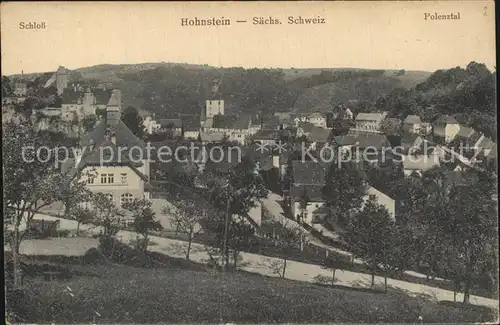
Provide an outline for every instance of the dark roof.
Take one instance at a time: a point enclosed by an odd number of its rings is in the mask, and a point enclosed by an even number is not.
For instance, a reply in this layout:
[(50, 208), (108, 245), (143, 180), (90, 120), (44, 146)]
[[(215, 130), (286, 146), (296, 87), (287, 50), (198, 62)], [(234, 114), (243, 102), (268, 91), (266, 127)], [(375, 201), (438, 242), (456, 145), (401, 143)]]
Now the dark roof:
[(120, 94), (116, 91), (112, 91), (108, 101), (107, 106), (119, 106), (120, 104)]
[(262, 119), (262, 127), (268, 129), (274, 129), (278, 128), (281, 124), (280, 117), (278, 116), (270, 116)]
[(355, 146), (362, 149), (369, 147), (379, 149), (385, 148), (389, 148), (390, 144), (387, 139), (386, 135), (382, 134), (368, 132), (364, 133), (359, 131), (355, 136)]
[(83, 97), (84, 93), (83, 91), (75, 91), (74, 89), (70, 88), (65, 88), (61, 96), (62, 104), (77, 104), (79, 100)]
[(399, 135), (387, 135), (387, 138), (391, 146), (394, 147), (400, 146), (402, 142), (402, 137)]
[(314, 128), (318, 128), (317, 126), (311, 123), (303, 122), (299, 122), (299, 126), (303, 131), (305, 133), (310, 133)]
[(254, 135), (254, 139), (257, 140), (274, 140), (278, 139), (279, 135), (278, 134), (278, 130), (274, 129), (261, 129)]
[(346, 135), (342, 136), (334, 136), (333, 138), (333, 142), (338, 145), (341, 146), (345, 146), (354, 145), (356, 141), (356, 140), (355, 136), (351, 135)]
[(300, 200), (304, 195), (305, 194), (307, 195), (309, 200), (313, 202), (320, 202), (324, 201), (323, 196), (323, 189), (324, 185), (315, 185), (309, 184), (305, 185), (299, 184), (294, 184), (292, 188), (291, 195), (292, 198), (296, 200)]
[(162, 128), (182, 128), (182, 123), (181, 119), (160, 119), (158, 122)]
[(254, 126), (260, 126), (262, 123), (262, 118), (257, 114), (253, 114), (255, 115), (251, 115), (251, 124)]
[(206, 161), (205, 169), (210, 172), (215, 173), (226, 173), (230, 171), (234, 167), (240, 163), (244, 155), (242, 151), (240, 156), (240, 153), (236, 150), (231, 150), (227, 149), (223, 150), (211, 150), (207, 149), (207, 153), (210, 152), (210, 155), (207, 154), (205, 157)]
[(213, 128), (226, 129), (247, 129), (250, 125), (251, 120), (250, 116), (246, 115), (237, 116), (235, 115), (216, 115), (213, 119)]
[(308, 136), (308, 140), (314, 142), (320, 142), (325, 143), (329, 141), (330, 139), (331, 134), (331, 130), (318, 127), (313, 127), (315, 128), (312, 128)]
[(418, 124), (422, 123), (421, 118), (419, 116), (415, 115), (409, 115), (405, 118), (404, 123), (405, 124)]
[(96, 104), (99, 105), (107, 105), (111, 96), (111, 92), (110, 90), (106, 90), (97, 88), (91, 91), (93, 93), (96, 100)]
[(321, 162), (307, 161), (293, 161), (292, 163), (294, 182), (294, 184), (309, 184), (320, 185), (325, 184), (325, 180), (328, 167), (326, 163)]
[(199, 115), (189, 115), (185, 114), (187, 115), (181, 115), (180, 117), (184, 131), (199, 131), (201, 126), (200, 121), (201, 116)]
[(444, 180), (444, 184), (442, 184), (446, 187), (457, 186), (468, 186), (476, 184), (478, 180), (477, 175), (466, 172), (458, 171), (445, 171), (444, 174), (445, 175)]
[(110, 134), (115, 134), (116, 138), (116, 145), (119, 147), (125, 147), (129, 148), (137, 146), (143, 149), (147, 146), (144, 141), (136, 137), (121, 120), (115, 125), (110, 126), (103, 122), (98, 123), (92, 131), (85, 136), (80, 140), (80, 145), (83, 147), (88, 146), (91, 144), (97, 145), (105, 140), (108, 129)]
[(457, 120), (453, 117), (448, 115), (442, 115), (437, 119), (436, 119), (435, 123), (442, 124), (458, 124)]

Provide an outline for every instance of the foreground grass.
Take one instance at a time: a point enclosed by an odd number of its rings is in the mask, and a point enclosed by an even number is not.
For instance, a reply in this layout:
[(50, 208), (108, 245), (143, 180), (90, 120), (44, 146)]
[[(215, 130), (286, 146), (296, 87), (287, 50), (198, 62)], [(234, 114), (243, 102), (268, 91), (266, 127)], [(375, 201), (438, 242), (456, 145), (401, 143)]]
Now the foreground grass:
[[(260, 323), (295, 322), (416, 322), (421, 315), (424, 322), (461, 323), (495, 321), (494, 312), (484, 307), (437, 304), (433, 302), (409, 297), (400, 293), (383, 293), (334, 288), (282, 279), (271, 278), (245, 273), (221, 273), (214, 270), (206, 270), (200, 265), (172, 262), (161, 268), (141, 268), (119, 265), (65, 265), (79, 271), (72, 278), (46, 282), (39, 278), (26, 279), (23, 289), (17, 297), (10, 300), (9, 305), (13, 306), (17, 314), (24, 316), (18, 321), (27, 322), (46, 322), (79, 323), (92, 321), (98, 311), (100, 323), (207, 322), (245, 322)], [(69, 293), (67, 287), (71, 289), (72, 297)]]

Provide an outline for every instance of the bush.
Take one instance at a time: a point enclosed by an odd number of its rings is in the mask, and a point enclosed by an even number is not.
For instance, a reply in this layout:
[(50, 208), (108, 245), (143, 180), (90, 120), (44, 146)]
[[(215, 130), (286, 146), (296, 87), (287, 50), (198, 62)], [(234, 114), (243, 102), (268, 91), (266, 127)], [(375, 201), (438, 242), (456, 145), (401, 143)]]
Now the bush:
[(101, 237), (100, 241), (99, 248), (102, 254), (114, 262), (130, 266), (141, 267), (151, 267), (152, 263), (150, 259), (144, 252), (137, 249), (131, 247), (123, 243), (112, 237)]
[(314, 279), (315, 283), (320, 284), (331, 284), (332, 282), (332, 278), (327, 276), (319, 275), (318, 275), (314, 277)]
[(100, 250), (96, 248), (92, 248), (87, 251), (83, 257), (83, 263), (88, 264), (102, 264), (106, 262), (106, 259)]
[(57, 230), (55, 234), (55, 237), (60, 237), (65, 238), (70, 237), (71, 231), (72, 230), (67, 229), (63, 229), (61, 230)]

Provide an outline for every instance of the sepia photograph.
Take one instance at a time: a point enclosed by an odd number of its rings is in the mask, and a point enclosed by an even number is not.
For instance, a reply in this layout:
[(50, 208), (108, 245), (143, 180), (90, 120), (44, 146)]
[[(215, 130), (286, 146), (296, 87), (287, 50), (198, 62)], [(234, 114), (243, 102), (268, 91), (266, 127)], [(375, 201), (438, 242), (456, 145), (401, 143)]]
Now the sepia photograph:
[(1, 32), (3, 209), (5, 324), (266, 324), (407, 323), (496, 324), (499, 320), (497, 92), (495, 14), (495, 1), (447, 1), (133, 2), (1, 2), (0, 11)]

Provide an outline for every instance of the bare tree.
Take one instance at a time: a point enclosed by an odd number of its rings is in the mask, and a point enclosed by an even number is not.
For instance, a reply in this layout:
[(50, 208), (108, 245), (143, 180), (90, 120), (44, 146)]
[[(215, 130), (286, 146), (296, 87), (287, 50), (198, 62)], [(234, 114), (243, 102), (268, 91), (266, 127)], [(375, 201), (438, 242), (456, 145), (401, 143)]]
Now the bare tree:
[(304, 233), (302, 229), (287, 221), (283, 223), (277, 223), (279, 225), (275, 231), (276, 237), (276, 241), (278, 246), (281, 251), (283, 259), (283, 266), (281, 275), (284, 279), (288, 259), (292, 251), (297, 248), (301, 246), (304, 240)]
[(156, 220), (156, 216), (154, 210), (152, 209), (152, 205), (151, 201), (145, 199), (141, 199), (135, 198), (134, 200), (127, 202), (123, 204), (122, 208), (131, 212), (134, 220), (132, 225), (137, 234), (142, 236), (143, 240), (142, 244), (138, 242), (138, 247), (146, 252), (148, 247), (149, 239), (149, 232), (153, 230), (162, 230), (163, 228), (160, 222)]
[(92, 199), (92, 203), (93, 209), (95, 216), (95, 223), (100, 226), (104, 228), (103, 236), (113, 236), (118, 232), (121, 218), (121, 214), (112, 201), (106, 194), (102, 193), (95, 193)]
[(174, 207), (164, 206), (161, 213), (173, 215), (173, 222), (176, 227), (176, 229), (187, 236), (188, 244), (186, 251), (186, 260), (189, 260), (192, 243), (194, 238), (202, 229), (200, 221), (206, 218), (206, 211), (192, 201), (180, 200), (174, 203), (173, 202)]

